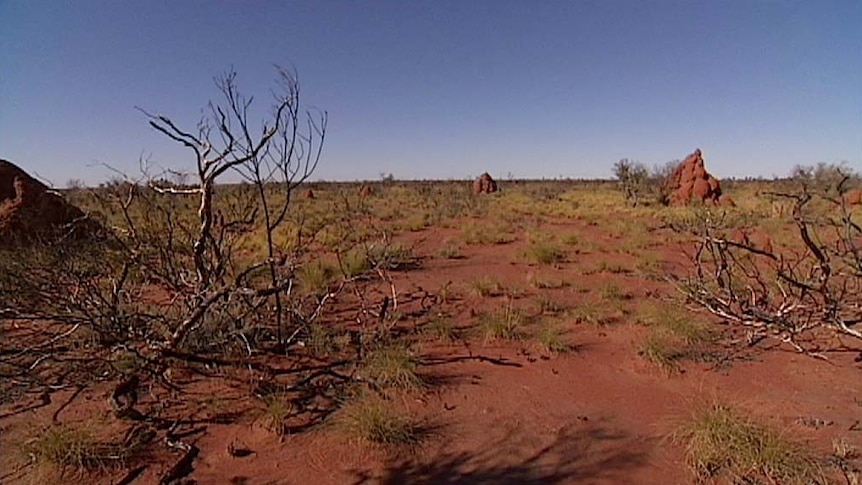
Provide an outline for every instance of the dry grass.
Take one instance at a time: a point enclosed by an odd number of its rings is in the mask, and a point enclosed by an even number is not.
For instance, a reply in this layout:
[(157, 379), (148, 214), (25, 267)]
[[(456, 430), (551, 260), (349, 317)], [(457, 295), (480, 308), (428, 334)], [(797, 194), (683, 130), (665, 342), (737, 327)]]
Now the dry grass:
[(539, 312), (543, 314), (559, 314), (565, 312), (569, 309), (569, 306), (564, 302), (557, 300), (546, 294), (539, 294), (536, 298), (538, 305)]
[(442, 314), (438, 314), (424, 325), (421, 330), (422, 333), (442, 342), (450, 343), (458, 339), (459, 335), (452, 318), (448, 315)]
[(542, 265), (554, 265), (565, 261), (566, 257), (566, 250), (560, 245), (551, 241), (537, 241), (527, 246), (523, 252), (523, 256), (527, 261)]
[(554, 278), (538, 274), (528, 273), (527, 277), (527, 281), (530, 286), (536, 289), (560, 289), (565, 288), (571, 285), (570, 282), (562, 278)]
[(269, 430), (279, 436), (284, 436), (287, 432), (287, 420), (291, 415), (293, 411), (293, 405), (286, 394), (278, 391), (277, 393), (269, 394), (263, 397), (264, 411), (264, 418), (265, 424)]
[(483, 297), (496, 296), (502, 294), (503, 290), (503, 287), (500, 281), (494, 278), (486, 276), (484, 276), (470, 283), (470, 288), (475, 295), (479, 297)]
[(476, 224), (470, 223), (465, 226), (463, 236), (465, 243), (469, 245), (494, 245), (507, 244), (516, 240), (515, 236), (510, 232), (511, 228), (503, 225), (491, 224)]
[(673, 434), (673, 441), (686, 447), (686, 462), (699, 480), (727, 479), (732, 483), (766, 483), (794, 485), (826, 484), (827, 480), (817, 462), (804, 445), (790, 440), (774, 429), (724, 405), (713, 404), (696, 413)]
[(626, 300), (632, 297), (622, 289), (621, 290), (620, 286), (613, 282), (609, 282), (604, 284), (600, 288), (600, 294), (603, 300), (615, 301)]
[(647, 303), (640, 310), (639, 321), (649, 327), (649, 333), (639, 350), (640, 355), (660, 368), (669, 372), (679, 370), (681, 361), (687, 359), (699, 359), (707, 355), (716, 339), (716, 332), (706, 323), (696, 320), (685, 310), (673, 305), (659, 305)]
[(325, 357), (341, 349), (341, 346), (337, 334), (327, 325), (316, 323), (312, 323), (308, 329), (308, 335), (306, 339), (305, 344), (311, 354), (317, 357)]
[(534, 337), (537, 343), (543, 351), (555, 354), (569, 353), (574, 348), (566, 341), (566, 332), (559, 323), (553, 320), (542, 320), (538, 329)]
[(414, 253), (411, 247), (398, 243), (384, 245), (371, 247), (367, 252), (367, 257), (370, 262), (372, 267), (390, 270), (402, 270), (416, 268), (419, 264), (419, 260)]
[(421, 376), (417, 374), (418, 362), (414, 355), (407, 347), (397, 344), (391, 344), (375, 350), (369, 355), (363, 366), (362, 375), (368, 381), (381, 388), (408, 389), (418, 389), (424, 387), (425, 383)]
[(413, 420), (401, 413), (393, 409), (391, 404), (379, 398), (366, 396), (347, 406), (344, 410), (340, 422), (347, 431), (359, 440), (370, 443), (389, 447), (420, 444), (424, 433), (420, 425)]
[(513, 307), (511, 299), (509, 299), (503, 307), (495, 311), (487, 313), (483, 313), (479, 315), (479, 326), (486, 343), (496, 340), (518, 340), (524, 336), (523, 326), (525, 321), (523, 313), (518, 309)]
[(599, 325), (603, 323), (604, 319), (600, 307), (592, 301), (586, 301), (572, 309), (571, 313), (576, 323), (583, 324)]
[(334, 266), (320, 260), (315, 260), (301, 266), (298, 270), (298, 278), (300, 286), (306, 292), (319, 295), (327, 292), (330, 284), (334, 281), (338, 272)]
[(81, 471), (98, 471), (126, 466), (130, 462), (141, 455), (147, 440), (137, 439), (132, 434), (125, 441), (108, 441), (100, 439), (90, 427), (55, 424), (24, 444), (25, 452), (35, 458), (36, 462), (55, 466), (64, 472), (70, 469)]
[(613, 263), (603, 260), (598, 264), (596, 270), (597, 272), (613, 274), (629, 274), (634, 273), (632, 269), (620, 263)]
[(341, 268), (342, 271), (346, 277), (350, 278), (362, 275), (371, 269), (371, 265), (364, 252), (357, 249), (353, 249), (342, 254), (340, 258)]
[(652, 331), (646, 338), (639, 348), (639, 355), (654, 364), (662, 370), (671, 373), (679, 370), (680, 366), (680, 362), (686, 355), (685, 350), (681, 348), (674, 340), (662, 332)]
[(640, 275), (648, 279), (657, 280), (662, 280), (663, 262), (658, 256), (648, 253), (644, 253), (639, 256), (635, 265), (635, 268)]
[(440, 249), (438, 252), (439, 256), (446, 259), (461, 259), (464, 257), (459, 246), (457, 244), (447, 241)]

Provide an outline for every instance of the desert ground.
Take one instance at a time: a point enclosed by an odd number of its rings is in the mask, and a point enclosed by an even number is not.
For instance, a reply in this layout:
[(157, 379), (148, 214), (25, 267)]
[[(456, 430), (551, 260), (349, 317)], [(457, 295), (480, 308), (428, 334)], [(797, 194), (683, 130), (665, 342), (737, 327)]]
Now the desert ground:
[[(284, 319), (276, 330), (272, 297), (249, 303), (239, 289), (216, 299), (218, 306), (169, 351), (149, 343), (184, 319), (182, 273), (121, 271), (125, 266), (76, 242), (56, 260), (39, 251), (3, 251), (6, 261), (28, 261), (28, 272), (2, 284), (3, 292), (23, 286), (63, 306), (14, 312), (20, 303), (5, 293), (0, 338), (0, 483), (402, 484), (411, 483), (522, 484), (859, 483), (862, 441), (862, 340), (853, 337), (855, 318), (846, 318), (848, 334), (823, 321), (823, 299), (796, 294), (775, 268), (791, 261), (812, 286), (823, 270), (800, 236), (801, 219), (824, 247), (837, 248), (859, 215), (857, 206), (811, 201), (803, 217), (787, 194), (799, 192), (794, 180), (723, 180), (722, 189), (735, 204), (667, 207), (644, 197), (635, 207), (616, 181), (496, 180), (497, 192), (475, 194), (471, 181), (332, 183), (305, 183), (293, 189), (285, 224), (274, 232), (280, 252), (273, 257), (292, 276), (278, 304)], [(169, 261), (171, 253), (193, 258), (183, 241), (193, 240), (198, 199), (180, 194), (157, 194), (175, 218), (168, 224), (156, 212), (133, 207), (128, 213), (140, 221), (135, 241), (160, 234), (159, 244), (135, 247), (136, 261)], [(715, 267), (698, 249), (740, 251), (731, 261), (741, 296), (730, 316), (704, 304), (698, 289), (710, 288)], [(63, 191), (63, 196), (109, 228), (123, 227), (123, 212), (102, 205), (138, 193), (128, 183), (116, 182), (100, 188)], [(231, 233), (231, 262), (240, 268), (266, 250), (265, 233), (252, 228)], [(858, 313), (859, 277), (830, 252), (843, 312)], [(240, 184), (216, 187), (216, 205), (228, 220), (240, 203), (226, 195), (245, 191)], [(52, 270), (64, 265), (97, 278), (81, 278), (49, 293)], [(122, 312), (97, 318), (77, 310), (121, 307)], [(789, 315), (811, 310), (803, 323), (787, 328)], [(733, 319), (753, 308), (765, 309), (759, 318)], [(267, 271), (247, 274), (247, 278), (267, 280)]]

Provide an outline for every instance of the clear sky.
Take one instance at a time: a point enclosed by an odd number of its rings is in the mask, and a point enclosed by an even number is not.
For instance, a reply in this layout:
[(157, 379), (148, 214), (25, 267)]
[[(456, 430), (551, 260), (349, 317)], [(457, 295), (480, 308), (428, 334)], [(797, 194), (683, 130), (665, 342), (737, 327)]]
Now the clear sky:
[(96, 183), (109, 177), (101, 162), (133, 172), (142, 153), (165, 167), (191, 168), (187, 153), (150, 129), (136, 106), (167, 115), (193, 128), (208, 100), (218, 97), (212, 78), (233, 65), (244, 90), (264, 102), (274, 75), (273, 63), (296, 66), (306, 103), (330, 112), (329, 135), (316, 179), (378, 179), (382, 171), (400, 178), (463, 178), (487, 171), (498, 177), (610, 177), (613, 162), (626, 157), (652, 165), (683, 157), (700, 146), (709, 168), (717, 177), (787, 174), (793, 165), (843, 161), (862, 171), (862, 1), (640, 0), (226, 1), (0, 0), (0, 155), (62, 187), (70, 177)]

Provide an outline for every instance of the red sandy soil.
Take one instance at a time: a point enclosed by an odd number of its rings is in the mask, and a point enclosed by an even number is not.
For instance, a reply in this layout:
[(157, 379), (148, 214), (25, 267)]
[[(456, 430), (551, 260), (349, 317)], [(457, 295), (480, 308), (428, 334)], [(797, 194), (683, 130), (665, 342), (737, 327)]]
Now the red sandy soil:
[[(574, 353), (546, 356), (527, 342), (484, 343), (479, 340), (452, 344), (422, 343), (420, 372), (437, 383), (429, 389), (395, 397), (396, 403), (428, 427), (427, 439), (415, 448), (390, 451), (356, 441), (337, 426), (326, 425), (281, 439), (261, 424), (259, 402), (250, 395), (248, 384), (183, 374), (191, 383), (182, 397), (154, 388), (154, 395), (143, 396), (138, 407), (145, 410), (158, 405), (175, 405), (174, 413), (194, 415), (200, 422), (179, 429), (193, 432), (185, 439), (201, 449), (189, 478), (200, 484), (240, 483), (253, 484), (436, 483), (537, 484), (680, 484), (694, 481), (684, 462), (684, 449), (668, 437), (699, 406), (715, 401), (726, 402), (781, 426), (789, 436), (809, 443), (818, 453), (830, 454), (833, 438), (843, 438), (862, 448), (862, 388), (859, 384), (861, 364), (853, 361), (859, 350), (829, 353), (830, 363), (766, 344), (738, 353), (727, 347), (724, 362), (686, 362), (682, 373), (668, 375), (637, 355), (646, 331), (631, 315), (621, 315), (619, 321), (605, 326), (563, 321)], [(575, 307), (589, 298), (600, 303), (597, 287), (612, 281), (631, 297), (629, 304), (671, 293), (666, 284), (634, 274), (581, 273), (602, 261), (631, 265), (635, 258), (612, 250), (619, 241), (596, 226), (576, 221), (548, 227), (551, 231), (576, 231), (580, 240), (593, 242), (593, 249), (580, 251), (555, 267), (532, 266), (517, 260), (525, 241), (493, 246), (462, 246), (463, 259), (442, 259), (436, 252), (459, 230), (434, 228), (405, 236), (424, 259), (421, 269), (396, 273), (396, 285), (402, 293), (439, 289), (450, 281), (461, 289), (461, 299), (443, 306), (463, 328), (475, 324), (475, 311), (499, 308), (504, 298), (471, 296), (468, 284), (484, 274), (523, 289), (514, 304), (524, 309), (535, 308), (534, 296), (544, 292)], [(39, 397), (0, 406), (0, 444), (7, 450), (56, 416), (59, 423), (87, 419), (112, 419), (104, 401), (110, 388), (107, 383), (90, 387), (61, 409), (73, 392), (64, 390), (51, 396), (51, 404), (38, 408)], [(684, 261), (680, 245), (667, 241), (672, 233), (656, 228), (658, 245), (648, 249), (661, 257), (666, 268), (681, 268)], [(159, 446), (137, 483), (154, 483), (179, 458)], [(213, 410), (187, 403), (209, 399), (216, 395), (225, 402), (223, 412), (245, 412), (233, 422), (215, 423)], [(573, 281), (573, 287), (537, 290), (527, 286), (527, 272)], [(116, 483), (126, 471), (115, 471), (93, 478), (93, 482)], [(34, 481), (27, 469), (7, 479), (11, 483)], [(230, 444), (253, 451), (246, 457), (232, 457), (228, 451)], [(2, 476), (13, 466), (6, 455)]]

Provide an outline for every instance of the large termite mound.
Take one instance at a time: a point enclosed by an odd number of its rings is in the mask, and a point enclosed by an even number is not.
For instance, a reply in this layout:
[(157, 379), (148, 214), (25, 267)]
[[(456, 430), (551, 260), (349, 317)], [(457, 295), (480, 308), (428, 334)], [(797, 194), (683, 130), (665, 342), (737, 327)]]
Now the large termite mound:
[(88, 220), (84, 212), (67, 202), (62, 196), (28, 174), (18, 166), (6, 160), (0, 159), (0, 246), (7, 246), (40, 240), (48, 240), (70, 235), (83, 236), (94, 230), (95, 223)]
[(479, 177), (474, 181), (473, 186), (473, 193), (478, 194), (486, 193), (488, 194), (496, 192), (498, 190), (497, 185), (493, 178), (486, 172)]
[[(662, 192), (665, 201), (670, 205), (676, 206), (687, 205), (693, 202), (716, 204), (721, 203), (722, 193), (719, 180), (706, 171), (701, 149), (697, 149), (682, 161), (665, 183)], [(729, 200), (723, 205), (731, 205)]]

